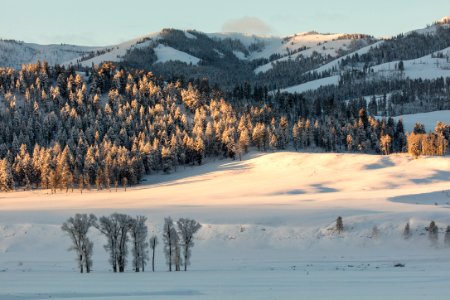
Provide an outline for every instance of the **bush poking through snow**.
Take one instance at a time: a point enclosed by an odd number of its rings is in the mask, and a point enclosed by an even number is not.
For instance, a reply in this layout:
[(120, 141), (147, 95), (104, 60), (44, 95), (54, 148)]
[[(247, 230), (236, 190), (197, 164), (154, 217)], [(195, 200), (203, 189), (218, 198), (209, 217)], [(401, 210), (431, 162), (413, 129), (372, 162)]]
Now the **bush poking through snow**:
[(410, 228), (410, 224), (411, 223), (407, 222), (404, 229), (403, 233), (403, 237), (406, 241), (407, 240), (410, 238), (411, 238), (412, 234)]
[(431, 222), (428, 228), (427, 227), (428, 232), (428, 236), (430, 241), (433, 246), (437, 246), (438, 238), (438, 233), (439, 229), (435, 222), (433, 221), (431, 221)]
[(450, 247), (450, 226), (447, 226), (444, 239), (444, 243), (446, 247)]
[(374, 239), (378, 239), (380, 233), (378, 228), (375, 224), (372, 229), (372, 231), (371, 238)]
[(336, 220), (336, 230), (339, 235), (342, 231), (343, 233), (344, 228), (343, 221), (341, 216), (339, 216)]

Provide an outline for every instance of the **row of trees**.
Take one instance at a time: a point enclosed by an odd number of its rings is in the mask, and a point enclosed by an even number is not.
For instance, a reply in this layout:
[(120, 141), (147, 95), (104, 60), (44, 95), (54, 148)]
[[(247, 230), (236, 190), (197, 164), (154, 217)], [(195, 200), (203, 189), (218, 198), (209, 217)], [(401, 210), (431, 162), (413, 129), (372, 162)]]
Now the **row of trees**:
[[(437, 246), (439, 239), (439, 228), (435, 222), (436, 221), (431, 221), (429, 225), (425, 229), (428, 233), (428, 237), (433, 246)], [(344, 233), (344, 226), (343, 219), (340, 215), (336, 220), (334, 231), (338, 234)], [(411, 238), (413, 234), (411, 230), (410, 222), (407, 222), (403, 230), (402, 234), (404, 239), (407, 240)], [(446, 247), (450, 247), (450, 224), (446, 228), (444, 238), (444, 243)], [(379, 234), (379, 230), (377, 226), (373, 226), (371, 238), (377, 238)]]
[[(155, 271), (155, 250), (159, 240), (155, 234), (148, 239), (148, 229), (146, 225), (147, 218), (144, 216), (138, 216), (134, 218), (124, 214), (114, 213), (109, 216), (102, 216), (99, 220), (94, 214), (77, 214), (64, 222), (61, 228), (71, 239), (73, 245), (68, 249), (75, 251), (77, 258), (77, 263), (81, 273), (85, 272), (89, 273), (92, 269), (93, 242), (89, 239), (88, 234), (90, 228), (96, 228), (106, 237), (107, 243), (103, 246), (109, 255), (109, 259), (113, 272), (124, 272), (127, 264), (128, 248), (131, 239), (133, 261), (132, 262), (133, 270), (136, 272), (144, 271), (149, 259), (149, 247), (152, 252), (152, 271)], [(202, 226), (197, 221), (185, 218), (180, 218), (175, 225), (172, 219), (169, 217), (165, 219), (163, 230), (164, 251), (166, 256), (166, 260), (170, 271), (175, 267), (175, 271), (180, 271), (183, 265), (186, 272), (187, 267), (190, 263), (191, 252), (194, 245), (194, 236)]]

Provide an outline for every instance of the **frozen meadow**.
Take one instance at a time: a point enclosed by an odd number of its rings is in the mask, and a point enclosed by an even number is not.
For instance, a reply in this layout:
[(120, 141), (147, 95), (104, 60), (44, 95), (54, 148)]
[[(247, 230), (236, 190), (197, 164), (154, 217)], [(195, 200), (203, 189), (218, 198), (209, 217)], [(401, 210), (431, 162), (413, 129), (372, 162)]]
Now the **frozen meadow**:
[[(315, 154), (281, 152), (265, 154), (248, 154), (243, 161), (217, 160), (198, 167), (182, 169), (173, 174), (148, 176), (143, 184), (124, 191), (98, 191), (49, 194), (41, 190), (0, 194), (0, 300), (33, 299), (181, 299), (447, 299), (450, 289), (450, 249), (444, 246), (444, 230), (450, 223), (450, 162), (448, 157), (423, 157), (415, 160), (407, 155)], [(156, 249), (156, 272), (134, 273), (129, 264), (125, 273), (112, 274), (104, 248), (105, 238), (94, 228), (88, 234), (94, 242), (93, 273), (78, 274), (74, 253), (66, 251), (71, 242), (60, 229), (62, 222), (75, 213), (94, 213), (98, 216), (107, 215), (115, 211), (132, 215), (144, 215), (148, 217), (149, 234), (160, 235), (164, 217), (188, 217), (197, 219), (203, 226), (197, 235), (188, 272), (167, 272), (161, 243)], [(433, 219), (440, 228), (438, 244), (433, 247), (425, 229)], [(339, 235), (334, 230), (336, 216), (343, 216), (344, 232)], [(407, 241), (401, 236), (406, 222), (411, 224), (412, 237)], [(405, 267), (395, 267), (399, 262)]]

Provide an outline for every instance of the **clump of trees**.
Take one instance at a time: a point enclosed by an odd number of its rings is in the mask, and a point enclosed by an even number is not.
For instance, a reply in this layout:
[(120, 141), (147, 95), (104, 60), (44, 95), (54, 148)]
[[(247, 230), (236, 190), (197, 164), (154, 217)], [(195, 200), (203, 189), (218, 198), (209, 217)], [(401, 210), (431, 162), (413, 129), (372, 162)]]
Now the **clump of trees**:
[[(136, 272), (145, 271), (145, 267), (149, 259), (149, 247), (152, 251), (152, 271), (155, 272), (155, 251), (158, 244), (158, 239), (155, 234), (148, 239), (148, 228), (145, 223), (148, 219), (144, 216), (137, 216), (134, 218), (126, 214), (114, 213), (109, 216), (103, 216), (98, 219), (95, 215), (77, 214), (64, 222), (61, 228), (71, 238), (72, 244), (69, 250), (74, 250), (77, 255), (77, 261), (81, 274), (85, 270), (88, 274), (92, 269), (92, 258), (93, 244), (87, 236), (90, 228), (94, 227), (100, 231), (106, 237), (107, 243), (103, 246), (109, 255), (109, 259), (113, 272), (125, 272), (128, 260), (128, 248), (131, 239), (132, 253), (132, 269)], [(194, 236), (202, 225), (193, 219), (181, 218), (176, 222), (178, 230), (175, 227), (173, 220), (168, 216), (164, 221), (163, 235), (164, 245), (164, 250), (169, 268), (172, 272), (172, 266), (175, 266), (175, 271), (180, 271), (184, 260), (184, 271), (187, 271), (187, 267), (190, 263), (191, 252), (194, 245)]]

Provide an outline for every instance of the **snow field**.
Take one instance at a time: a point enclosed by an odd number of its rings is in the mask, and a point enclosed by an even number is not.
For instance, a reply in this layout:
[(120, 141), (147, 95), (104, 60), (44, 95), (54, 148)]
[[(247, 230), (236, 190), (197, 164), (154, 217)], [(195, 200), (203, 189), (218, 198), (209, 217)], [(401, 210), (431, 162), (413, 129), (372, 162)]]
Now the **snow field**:
[[(423, 157), (415, 160), (406, 155), (383, 156), (354, 154), (315, 154), (282, 152), (266, 154), (250, 153), (243, 162), (220, 160), (197, 167), (182, 169), (173, 174), (148, 176), (144, 184), (124, 191), (99, 191), (49, 194), (45, 191), (19, 191), (0, 195), (0, 299), (140, 299), (146, 299), (150, 296), (165, 299), (188, 297), (199, 299), (296, 299), (300, 297), (319, 299), (405, 299), (445, 299), (449, 291), (448, 280), (450, 273), (449, 250), (443, 243), (445, 225), (450, 224), (449, 197), (450, 162), (447, 157)], [(196, 237), (190, 270), (186, 273), (167, 273), (161, 243), (156, 250), (156, 272), (134, 273), (128, 268), (125, 274), (112, 274), (103, 247), (104, 239), (94, 228), (89, 235), (94, 242), (93, 273), (81, 275), (77, 273), (74, 254), (66, 251), (71, 243), (59, 228), (62, 222), (76, 212), (94, 213), (99, 216), (116, 212), (148, 216), (149, 234), (160, 234), (164, 216), (195, 218), (204, 225)], [(441, 229), (437, 247), (431, 246), (425, 228), (433, 219)], [(338, 215), (343, 217), (345, 231), (340, 236), (334, 232), (334, 222)], [(403, 228), (409, 220), (413, 235), (409, 241), (402, 238)], [(393, 267), (398, 262), (406, 264), (404, 268)], [(378, 228), (378, 236), (373, 236), (373, 226)]]

